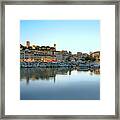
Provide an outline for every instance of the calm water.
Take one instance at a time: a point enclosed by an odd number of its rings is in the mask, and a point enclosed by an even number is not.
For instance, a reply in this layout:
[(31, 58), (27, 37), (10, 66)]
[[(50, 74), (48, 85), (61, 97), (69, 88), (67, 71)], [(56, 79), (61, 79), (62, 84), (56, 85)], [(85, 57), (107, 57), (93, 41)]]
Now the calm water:
[(77, 69), (58, 68), (21, 68), (20, 79), (20, 99), (23, 100), (99, 100), (100, 98), (100, 71), (99, 69), (88, 71)]

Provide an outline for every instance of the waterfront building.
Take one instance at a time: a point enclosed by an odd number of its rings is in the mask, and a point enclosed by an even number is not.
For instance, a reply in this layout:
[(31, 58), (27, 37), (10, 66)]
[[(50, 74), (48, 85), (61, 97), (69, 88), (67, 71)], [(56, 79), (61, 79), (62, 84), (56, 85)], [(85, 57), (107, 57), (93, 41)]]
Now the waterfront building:
[(89, 56), (90, 55), (86, 53), (82, 53), (81, 58), (85, 58)]
[(77, 52), (77, 56), (79, 60), (82, 56), (82, 52)]
[(21, 61), (31, 62), (35, 61), (44, 62), (49, 62), (56, 61), (56, 59), (57, 59), (55, 55), (47, 54), (43, 53), (45, 52), (37, 51), (33, 51), (26, 49), (25, 51), (21, 51), (20, 54), (20, 61), (23, 62)]
[(54, 55), (56, 56), (57, 61), (62, 61), (63, 60), (63, 56), (61, 51), (54, 51)]
[(100, 51), (96, 51), (91, 53), (90, 52), (90, 56), (96, 59), (96, 61), (100, 61)]

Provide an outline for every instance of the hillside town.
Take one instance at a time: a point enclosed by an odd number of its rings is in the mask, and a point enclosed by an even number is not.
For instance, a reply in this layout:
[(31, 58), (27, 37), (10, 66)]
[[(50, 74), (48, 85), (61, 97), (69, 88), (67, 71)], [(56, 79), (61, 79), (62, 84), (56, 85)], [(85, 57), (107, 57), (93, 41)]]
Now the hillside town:
[(26, 41), (26, 45), (24, 45), (20, 44), (20, 66), (25, 68), (26, 67), (39, 67), (43, 68), (52, 67), (72, 67), (89, 68), (100, 68), (100, 51), (96, 51), (88, 53), (83, 53), (78, 51), (76, 54), (72, 54), (72, 52), (71, 51), (63, 50), (58, 51), (56, 48), (56, 44), (55, 43), (52, 47), (48, 46), (44, 46), (32, 45), (31, 46), (30, 41)]

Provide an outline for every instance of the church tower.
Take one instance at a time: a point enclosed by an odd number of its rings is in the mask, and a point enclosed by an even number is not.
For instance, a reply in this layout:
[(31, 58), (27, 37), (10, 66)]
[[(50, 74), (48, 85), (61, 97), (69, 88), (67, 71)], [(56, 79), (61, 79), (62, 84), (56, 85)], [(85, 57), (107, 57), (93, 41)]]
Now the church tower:
[(54, 44), (54, 47), (56, 51), (56, 44)]

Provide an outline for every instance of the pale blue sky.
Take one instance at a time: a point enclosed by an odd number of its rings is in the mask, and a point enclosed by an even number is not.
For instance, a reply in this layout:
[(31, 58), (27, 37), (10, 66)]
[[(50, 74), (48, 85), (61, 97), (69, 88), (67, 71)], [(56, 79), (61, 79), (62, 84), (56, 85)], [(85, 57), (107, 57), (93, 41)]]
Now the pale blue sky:
[(29, 40), (32, 46), (34, 43), (35, 45), (44, 46), (53, 46), (55, 43), (56, 45), (57, 50), (65, 50), (73, 52), (71, 53), (82, 52), (87, 52), (87, 53), (95, 51), (100, 50), (100, 21), (98, 20), (21, 20), (20, 25), (20, 43), (24, 45), (25, 45), (27, 39), (28, 40)]

